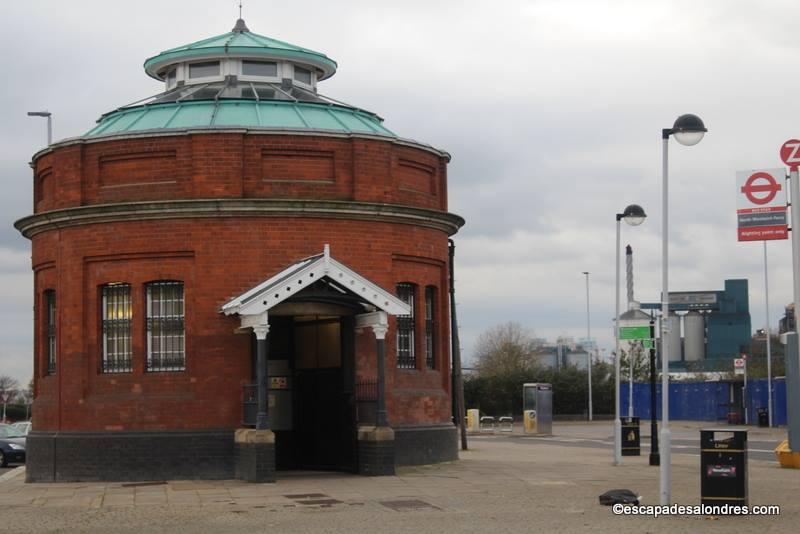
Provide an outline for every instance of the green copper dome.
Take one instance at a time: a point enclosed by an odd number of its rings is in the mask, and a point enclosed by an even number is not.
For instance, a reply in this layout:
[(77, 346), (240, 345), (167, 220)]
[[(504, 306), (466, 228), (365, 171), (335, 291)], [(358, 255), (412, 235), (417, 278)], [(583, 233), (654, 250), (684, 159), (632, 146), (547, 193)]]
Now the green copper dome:
[(250, 32), (243, 20), (239, 19), (233, 29), (228, 33), (165, 51), (147, 60), (144, 65), (147, 74), (165, 83), (165, 91), (102, 115), (94, 128), (87, 132), (86, 136), (108, 136), (139, 132), (200, 130), (241, 128), (250, 130), (320, 132), (369, 135), (397, 138), (395, 134), (382, 125), (383, 119), (376, 114), (319, 94), (316, 82), (335, 74), (336, 63), (323, 54)]
[(288, 101), (262, 101), (234, 99), (228, 100), (193, 101), (143, 105), (121, 109), (103, 116), (95, 127), (85, 135), (94, 136), (120, 134), (151, 130), (172, 129), (180, 130), (226, 128), (240, 128), (279, 131), (306, 131), (310, 130), (339, 133), (355, 133), (393, 137), (397, 136), (381, 125), (381, 119), (375, 115), (359, 109), (342, 106)]
[(144, 66), (146, 73), (153, 78), (163, 81), (166, 68), (171, 65), (182, 62), (207, 58), (240, 57), (259, 59), (287, 60), (314, 67), (323, 73), (319, 79), (323, 80), (332, 76), (336, 70), (338, 64), (324, 54), (261, 35), (249, 31), (243, 20), (239, 18), (234, 29), (230, 32), (164, 51), (146, 60)]

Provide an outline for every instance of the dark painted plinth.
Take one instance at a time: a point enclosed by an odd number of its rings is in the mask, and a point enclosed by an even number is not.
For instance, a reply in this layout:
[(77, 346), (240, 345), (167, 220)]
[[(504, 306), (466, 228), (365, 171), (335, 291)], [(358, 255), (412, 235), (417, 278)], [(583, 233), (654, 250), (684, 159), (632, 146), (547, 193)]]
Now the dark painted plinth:
[(395, 460), (397, 465), (424, 465), (458, 460), (458, 430), (453, 424), (444, 424), (442, 425), (394, 427), (396, 454)]
[(235, 440), (235, 477), (240, 480), (257, 483), (275, 482), (276, 459), (275, 448), (275, 437), (273, 432), (265, 430), (241, 429), (236, 431)]
[(358, 473), (367, 476), (395, 476), (395, 446), (394, 433), (390, 427), (360, 427), (358, 433)]
[(172, 479), (231, 479), (234, 473), (234, 448), (233, 431), (229, 430), (193, 431), (125, 432), (59, 432), (33, 431), (27, 436), (26, 482), (111, 481), (156, 481)]

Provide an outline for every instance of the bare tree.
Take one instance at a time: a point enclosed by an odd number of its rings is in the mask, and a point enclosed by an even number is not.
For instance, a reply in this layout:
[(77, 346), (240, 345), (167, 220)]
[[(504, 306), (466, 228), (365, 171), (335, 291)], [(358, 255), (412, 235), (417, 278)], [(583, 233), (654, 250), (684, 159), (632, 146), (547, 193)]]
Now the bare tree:
[(16, 399), (16, 402), (23, 404), (26, 408), (26, 420), (30, 420), (30, 408), (34, 398), (33, 391), (33, 380), (31, 379), (27, 387), (19, 389)]
[(635, 382), (648, 382), (650, 369), (649, 364), (649, 349), (645, 348), (641, 341), (635, 343), (631, 343), (629, 352), (620, 348), (620, 372), (624, 380), (627, 380), (630, 374), (631, 359), (633, 364), (633, 374)]
[(538, 348), (532, 334), (518, 323), (509, 322), (491, 328), (480, 335), (476, 344), (475, 354), (478, 360), (478, 367), (482, 374), (492, 375), (507, 374), (530, 370), (536, 366), (535, 354)]
[(0, 392), (3, 392), (13, 390), (15, 390), (20, 386), (17, 380), (7, 375), (0, 375)]
[(3, 406), (2, 420), (5, 422), (6, 418), (6, 404), (13, 399), (19, 387), (19, 384), (17, 380), (7, 375), (0, 375), (0, 400), (2, 400)]

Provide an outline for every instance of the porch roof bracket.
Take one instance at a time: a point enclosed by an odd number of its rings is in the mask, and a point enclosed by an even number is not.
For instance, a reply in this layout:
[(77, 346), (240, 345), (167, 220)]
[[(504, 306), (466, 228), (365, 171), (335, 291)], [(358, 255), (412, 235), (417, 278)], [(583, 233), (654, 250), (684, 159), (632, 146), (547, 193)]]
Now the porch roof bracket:
[(360, 333), (366, 328), (371, 328), (373, 331), (377, 339), (384, 339), (388, 329), (388, 314), (383, 311), (378, 311), (374, 312), (356, 315), (355, 320), (355, 330)]
[(325, 245), (323, 253), (299, 261), (223, 305), (220, 311), (228, 315), (261, 315), (276, 305), (292, 297), (318, 280), (329, 278), (340, 287), (357, 296), (377, 309), (393, 315), (407, 315), (411, 313), (409, 305), (371, 281), (331, 257), (329, 245)]
[(242, 328), (252, 328), (256, 335), (257, 339), (266, 339), (266, 336), (269, 330), (268, 317), (268, 311), (257, 314), (240, 314), (240, 322)]

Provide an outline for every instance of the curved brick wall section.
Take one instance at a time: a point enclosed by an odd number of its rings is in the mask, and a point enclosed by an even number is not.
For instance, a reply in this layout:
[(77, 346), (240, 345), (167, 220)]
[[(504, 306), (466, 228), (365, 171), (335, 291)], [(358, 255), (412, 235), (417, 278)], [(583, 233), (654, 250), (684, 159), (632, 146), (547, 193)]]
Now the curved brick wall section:
[[(34, 215), (18, 221), (17, 227), (32, 240), (35, 300), (34, 425), (37, 432), (29, 439), (29, 480), (145, 480), (174, 475), (186, 478), (225, 478), (234, 473), (232, 431), (242, 425), (242, 385), (252, 383), (252, 333), (241, 330), (239, 318), (221, 315), (220, 306), (300, 259), (320, 253), (328, 243), (333, 257), (392, 293), (400, 281), (417, 284), (415, 339), (417, 369), (396, 369), (396, 320), (391, 316), (386, 345), (386, 395), (389, 424), (398, 430), (399, 464), (453, 460), (457, 454), (450, 398), (447, 239), (464, 221), (447, 212), (446, 183), (447, 154), (405, 142), (356, 136), (268, 134), (243, 131), (190, 133), (70, 140), (38, 154), (34, 162)], [(145, 284), (161, 280), (183, 281), (185, 304), (185, 371), (146, 372)], [(133, 314), (131, 320), (132, 372), (102, 373), (102, 285), (117, 282), (130, 283)], [(168, 435), (175, 468), (164, 475), (160, 467), (112, 469), (97, 463), (93, 449), (122, 457), (120, 465), (148, 465), (145, 452), (161, 433)], [(355, 381), (376, 377), (376, 341), (371, 329), (341, 339), (353, 348)], [(46, 294), (51, 289), (56, 295), (57, 370), (48, 375)], [(434, 324), (435, 369), (426, 368), (425, 287), (435, 287)], [(182, 446), (194, 452), (190, 463), (180, 459)], [(293, 444), (278, 436), (279, 449)], [(68, 459), (63, 451), (86, 451)], [(359, 412), (358, 423), (369, 424), (368, 418)]]
[(82, 139), (65, 142), (39, 154), (35, 161), (34, 182), (34, 213), (90, 205), (136, 201), (208, 198), (286, 198), (328, 200), (346, 200), (411, 206), (446, 211), (446, 166), (448, 158), (444, 153), (399, 142), (356, 137), (292, 135), (268, 135), (252, 133), (193, 133), (103, 140)]
[[(437, 370), (424, 369), (402, 370), (387, 364), (388, 409), (391, 424), (450, 422), (447, 299), (447, 235), (443, 232), (409, 225), (341, 220), (282, 218), (246, 218), (200, 219), (95, 224), (42, 232), (33, 238), (37, 332), (43, 331), (44, 291), (55, 288), (61, 313), (58, 326), (58, 373), (48, 377), (41, 335), (37, 336), (35, 370), (37, 389), (34, 416), (37, 430), (137, 430), (205, 428), (234, 428), (241, 423), (241, 384), (251, 383), (250, 335), (232, 333), (239, 325), (238, 318), (219, 314), (220, 305), (299, 259), (319, 252), (329, 242), (334, 257), (384, 287), (392, 290), (397, 282), (408, 281), (438, 287)], [(187, 371), (146, 373), (144, 369), (144, 283), (164, 279), (182, 280), (185, 284), (186, 312)], [(132, 322), (134, 368), (132, 373), (106, 374), (98, 373), (101, 343), (99, 287), (107, 282), (131, 283), (134, 311)], [(356, 366), (359, 376), (375, 375), (374, 337), (368, 332), (356, 336)], [(387, 342), (387, 362), (394, 362), (395, 346)], [(417, 336), (417, 355), (424, 354), (423, 336)], [(422, 291), (417, 294), (417, 309), (424, 309)], [(418, 332), (424, 332), (423, 318), (417, 315)], [(391, 329), (386, 340), (395, 339)]]

